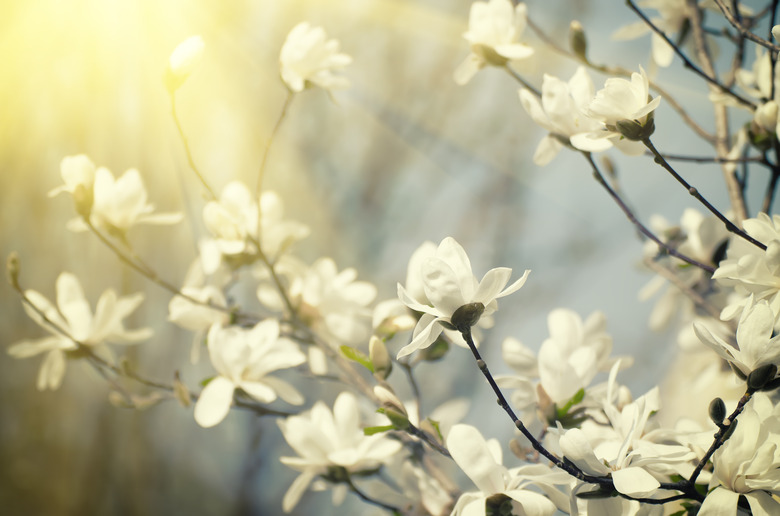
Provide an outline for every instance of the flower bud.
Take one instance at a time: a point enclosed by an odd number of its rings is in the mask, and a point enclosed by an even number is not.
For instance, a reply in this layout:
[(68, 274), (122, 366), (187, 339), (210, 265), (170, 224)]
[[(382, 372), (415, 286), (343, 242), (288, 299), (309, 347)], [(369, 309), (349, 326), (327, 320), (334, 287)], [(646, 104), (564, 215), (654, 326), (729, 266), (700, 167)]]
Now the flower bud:
[(178, 371), (175, 372), (173, 387), (173, 392), (175, 399), (179, 402), (182, 407), (187, 408), (191, 405), (191, 396), (189, 390), (185, 384), (180, 380), (180, 376)]
[(630, 120), (626, 119), (617, 121), (615, 126), (617, 131), (626, 138), (633, 141), (641, 141), (650, 137), (653, 133), (655, 128), (654, 122), (653, 111), (647, 115), (646, 121), (642, 122), (638, 120)]
[(369, 357), (374, 369), (374, 375), (381, 380), (385, 380), (390, 374), (392, 370), (392, 362), (386, 346), (384, 342), (376, 336), (372, 336), (369, 343)]
[(77, 184), (72, 194), (76, 211), (82, 218), (88, 220), (90, 216), (93, 203), (93, 192), (89, 190), (82, 184)]
[(748, 391), (754, 391), (762, 389), (767, 383), (774, 379), (777, 374), (777, 366), (774, 364), (766, 364), (757, 368), (750, 373), (747, 378)]
[(201, 59), (205, 45), (201, 36), (197, 35), (189, 38), (180, 43), (172, 53), (169, 58), (169, 63), (166, 70), (165, 83), (168, 90), (172, 93), (182, 85), (185, 80), (189, 77)]
[(477, 302), (464, 305), (455, 310), (450, 319), (453, 326), (462, 333), (467, 331), (478, 322), (485, 309), (484, 304)]
[(714, 423), (719, 426), (721, 425), (726, 415), (726, 408), (725, 404), (721, 398), (717, 397), (712, 400), (709, 406), (709, 416)]
[(7, 259), (6, 266), (7, 278), (11, 286), (20, 291), (18, 280), (20, 272), (20, 264), (18, 254), (15, 250), (9, 254)]
[(395, 410), (392, 408), (385, 408), (384, 414), (390, 421), (395, 429), (404, 431), (409, 428), (410, 422), (408, 418), (405, 414)]
[(569, 42), (571, 50), (578, 58), (587, 63), (588, 61), (586, 54), (587, 52), (587, 39), (583, 28), (580, 22), (574, 19), (570, 24), (569, 31)]

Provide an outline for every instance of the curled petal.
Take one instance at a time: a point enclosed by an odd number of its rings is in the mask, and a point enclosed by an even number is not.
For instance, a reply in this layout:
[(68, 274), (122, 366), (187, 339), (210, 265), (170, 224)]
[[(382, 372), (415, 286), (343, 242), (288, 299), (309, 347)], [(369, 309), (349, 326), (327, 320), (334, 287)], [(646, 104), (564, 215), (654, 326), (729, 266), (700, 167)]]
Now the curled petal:
[(206, 385), (202, 391), (195, 407), (194, 414), (195, 419), (198, 424), (205, 428), (213, 427), (222, 421), (228, 413), (231, 405), (235, 388), (234, 384), (224, 377), (218, 376)]

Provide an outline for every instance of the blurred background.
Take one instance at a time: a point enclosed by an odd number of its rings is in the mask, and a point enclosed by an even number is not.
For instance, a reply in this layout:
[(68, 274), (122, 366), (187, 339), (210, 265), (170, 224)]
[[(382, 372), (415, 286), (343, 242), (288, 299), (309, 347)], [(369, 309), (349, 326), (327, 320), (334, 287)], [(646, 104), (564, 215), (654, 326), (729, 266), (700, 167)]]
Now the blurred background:
[[(487, 360), (500, 374), (500, 342), (510, 334), (536, 350), (547, 335), (546, 314), (555, 307), (568, 307), (585, 317), (596, 309), (606, 312), (617, 354), (634, 353), (640, 365), (622, 379), (637, 396), (658, 382), (673, 353), (673, 337), (647, 331), (650, 304), (637, 301), (637, 290), (651, 277), (640, 269), (641, 246), (633, 228), (592, 178), (582, 158), (566, 151), (545, 168), (534, 167), (530, 157), (543, 134), (523, 111), (517, 97), (517, 83), (498, 70), (486, 69), (464, 87), (455, 86), (451, 74), (469, 52), (464, 39), (470, 3), (464, 0), (133, 1), (73, 0), (0, 1), (0, 36), (0, 209), (2, 257), (19, 252), (22, 284), (53, 299), (55, 278), (64, 270), (78, 275), (93, 306), (104, 289), (145, 293), (146, 301), (128, 321), (128, 327), (152, 326), (156, 333), (150, 341), (129, 349), (129, 359), (145, 376), (171, 382), (177, 369), (190, 387), (212, 373), (209, 364), (189, 365), (190, 334), (166, 323), (169, 294), (128, 270), (90, 234), (70, 234), (64, 225), (75, 213), (67, 195), (49, 199), (46, 192), (60, 184), (59, 163), (64, 156), (84, 153), (116, 175), (138, 167), (158, 211), (184, 211), (188, 220), (176, 226), (144, 226), (130, 230), (131, 243), (170, 282), (180, 285), (202, 235), (200, 186), (189, 169), (170, 114), (170, 104), (162, 79), (169, 54), (183, 39), (199, 33), (206, 42), (205, 59), (177, 94), (177, 106), (197, 164), (217, 191), (234, 178), (253, 186), (264, 145), (287, 93), (278, 76), (278, 52), (289, 30), (302, 20), (323, 26), (355, 60), (345, 71), (353, 86), (330, 99), (323, 91), (307, 91), (295, 99), (270, 154), (264, 185), (282, 194), (289, 217), (312, 226), (312, 236), (295, 248), (308, 262), (326, 254), (378, 286), (381, 300), (395, 296), (396, 282), (405, 280), (408, 257), (424, 241), (453, 236), (466, 247), (478, 276), (496, 265), (534, 272), (521, 292), (503, 301), (484, 346)], [(41, 357), (16, 361), (3, 352), (0, 356), (0, 506), (6, 515), (279, 514), (281, 497), (296, 474), (278, 464), (278, 456), (291, 453), (273, 422), (235, 411), (220, 426), (206, 431), (195, 424), (191, 411), (170, 400), (143, 411), (118, 409), (107, 403), (109, 385), (84, 364), (72, 363), (58, 392), (37, 392), (34, 385)], [(590, 35), (590, 56), (632, 69), (648, 64), (648, 38), (616, 44), (608, 35), (635, 18), (609, 1), (528, 0), (530, 17), (565, 46), (570, 20), (580, 19)], [(422, 367), (419, 375), (429, 409), (452, 396), (469, 395), (476, 401), (466, 420), (472, 422), (503, 418), (468, 355), (456, 350), (440, 363)], [(692, 200), (649, 161), (613, 155), (624, 191), (643, 220), (656, 212), (675, 222)], [(46, 334), (25, 316), (17, 296), (4, 282), (0, 290), (0, 342), (4, 346)], [(707, 153), (663, 105), (657, 116), (657, 145), (669, 152)], [(708, 117), (700, 82), (682, 82), (678, 65), (661, 73), (680, 102)], [(544, 71), (569, 79), (576, 65), (541, 50), (520, 72), (538, 86)], [(716, 203), (726, 203), (718, 170), (711, 166), (689, 165), (683, 173)], [(328, 494), (307, 494), (294, 514), (328, 514)], [(363, 514), (364, 507), (351, 498), (333, 513)], [(512, 435), (510, 429), (482, 428), (488, 438)], [(598, 89), (605, 78), (593, 75)]]

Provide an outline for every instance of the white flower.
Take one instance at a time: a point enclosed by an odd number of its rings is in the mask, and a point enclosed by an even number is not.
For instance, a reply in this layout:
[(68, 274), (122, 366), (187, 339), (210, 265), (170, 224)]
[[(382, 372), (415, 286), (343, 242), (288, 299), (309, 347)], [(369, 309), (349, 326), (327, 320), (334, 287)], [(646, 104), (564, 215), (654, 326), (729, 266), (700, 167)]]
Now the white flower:
[(169, 58), (167, 73), (167, 79), (169, 90), (176, 90), (191, 74), (202, 59), (205, 44), (201, 36), (196, 35), (188, 38), (179, 44), (171, 54)]
[(560, 404), (567, 402), (581, 389), (588, 387), (595, 376), (602, 371), (608, 371), (612, 364), (609, 357), (612, 347), (612, 337), (606, 333), (606, 317), (600, 312), (592, 313), (584, 323), (579, 315), (568, 309), (555, 309), (548, 316), (548, 325), (550, 337), (544, 341), (539, 351), (538, 360), (539, 375), (542, 386), (553, 402)]
[(721, 319), (728, 320), (738, 317), (751, 296), (758, 300), (766, 300), (776, 315), (780, 313), (780, 215), (774, 215), (771, 219), (766, 213), (759, 213), (756, 219), (746, 219), (743, 223), (744, 230), (752, 237), (765, 244), (767, 249), (763, 250), (740, 238), (731, 238), (726, 260), (722, 261), (712, 277), (720, 283), (734, 288), (736, 294), (729, 305), (724, 308), (721, 314)]
[(229, 411), (235, 390), (240, 389), (254, 399), (264, 403), (270, 403), (276, 400), (277, 396), (291, 404), (300, 405), (304, 401), (302, 395), (290, 384), (278, 378), (268, 376), (271, 372), (296, 366), (305, 362), (306, 358), (294, 342), (279, 335), (280, 330), (278, 320), (267, 318), (250, 330), (234, 326), (224, 327), (219, 323), (212, 326), (208, 335), (208, 346), (211, 362), (219, 374), (205, 386), (196, 404), (194, 415), (196, 422), (203, 427), (213, 427), (224, 419)]
[(780, 513), (780, 502), (776, 499), (780, 492), (780, 435), (777, 423), (780, 417), (780, 412), (765, 394), (757, 392), (737, 420), (737, 427), (731, 437), (715, 453), (712, 458), (714, 469), (709, 486), (710, 490), (699, 511), (699, 516), (721, 516), (738, 514), (738, 499), (743, 496), (747, 499), (753, 514), (767, 515)]
[(453, 426), (448, 435), (446, 442), (453, 459), (475, 484), (479, 490), (478, 492), (468, 492), (461, 495), (452, 511), (452, 515), (485, 516), (486, 512), (486, 505), (494, 501), (502, 503), (501, 498), (494, 495), (504, 495), (512, 500), (513, 513), (531, 516), (550, 516), (555, 513), (556, 507), (551, 501), (542, 495), (524, 488), (525, 483), (502, 464), (502, 455), (500, 446), (496, 440), (487, 441), (475, 427), (463, 424), (458, 424)]
[(280, 63), (281, 77), (291, 91), (300, 92), (311, 85), (317, 86), (327, 90), (349, 88), (349, 82), (346, 78), (332, 74), (334, 70), (341, 69), (351, 63), (352, 57), (339, 52), (339, 42), (334, 39), (328, 40), (324, 29), (320, 27), (313, 27), (307, 22), (301, 22), (292, 29), (288, 35), (280, 53)]
[(397, 454), (402, 446), (400, 441), (392, 439), (381, 433), (368, 436), (364, 435), (360, 420), (360, 414), (355, 396), (348, 392), (343, 392), (336, 398), (332, 413), (322, 401), (317, 401), (310, 411), (278, 421), (278, 424), (286, 440), (298, 455), (297, 457), (280, 457), (282, 463), (302, 473), (295, 479), (283, 498), (282, 507), (285, 512), (290, 512), (314, 479), (320, 476), (327, 476), (332, 473), (344, 472), (349, 475), (353, 474), (370, 473)]
[[(682, 30), (690, 15), (690, 8), (685, 0), (646, 0), (638, 3), (643, 7), (656, 9), (660, 15), (651, 19), (652, 23), (671, 38)], [(626, 40), (635, 39), (651, 31), (651, 45), (653, 61), (661, 67), (668, 67), (671, 63), (675, 54), (672, 47), (643, 20), (618, 29), (612, 37), (617, 40)]]
[(94, 316), (84, 295), (83, 290), (77, 278), (72, 273), (62, 272), (56, 281), (57, 303), (56, 307), (39, 292), (32, 290), (25, 291), (25, 296), (49, 321), (70, 336), (65, 336), (48, 322), (34, 309), (24, 304), (25, 311), (33, 320), (53, 335), (42, 339), (17, 342), (8, 348), (8, 354), (16, 358), (26, 358), (43, 353), (47, 353), (38, 375), (37, 386), (38, 390), (57, 389), (61, 384), (66, 368), (66, 352), (78, 350), (79, 345), (87, 346), (102, 354), (107, 352), (106, 343), (132, 343), (147, 339), (152, 335), (152, 330), (148, 328), (133, 330), (125, 330), (122, 320), (132, 313), (144, 299), (142, 294), (120, 297), (111, 289), (104, 291), (99, 299)]
[(86, 193), (92, 193), (95, 177), (95, 166), (88, 156), (82, 154), (80, 155), (70, 156), (66, 157), (61, 160), (61, 176), (65, 184), (51, 190), (47, 195), (52, 198), (62, 192), (69, 192), (72, 196), (80, 185)]
[[(583, 112), (594, 97), (594, 86), (584, 67), (579, 67), (570, 80), (566, 82), (545, 73), (542, 88), (541, 104), (534, 94), (524, 88), (519, 91), (520, 99), (523, 107), (536, 123), (550, 132), (539, 144), (533, 157), (534, 163), (538, 165), (545, 165), (552, 160), (563, 146), (562, 139), (568, 142), (573, 135), (598, 131), (604, 126), (600, 122), (584, 115)], [(607, 139), (593, 140), (592, 145), (588, 150), (596, 152), (610, 148), (613, 144)]]
[(447, 237), (439, 244), (434, 257), (426, 258), (421, 267), (423, 286), (429, 305), (423, 301), (412, 298), (404, 287), (398, 283), (398, 298), (408, 307), (423, 314), (415, 328), (412, 341), (398, 352), (398, 359), (415, 351), (430, 346), (442, 332), (444, 324), (451, 325), (451, 317), (458, 308), (471, 303), (480, 303), (485, 306), (481, 317), (488, 316), (497, 310), (497, 299), (519, 290), (525, 282), (530, 271), (526, 270), (522, 277), (504, 289), (511, 276), (512, 270), (508, 268), (496, 268), (489, 270), (479, 282), (473, 274), (470, 262), (463, 248), (452, 237)]
[(738, 349), (712, 333), (703, 324), (694, 326), (697, 335), (702, 342), (713, 349), (724, 359), (731, 363), (746, 376), (756, 369), (764, 365), (773, 364), (780, 366), (780, 336), (772, 336), (776, 316), (766, 301), (760, 301), (754, 304), (751, 299), (742, 313), (736, 332), (736, 338)]
[(648, 80), (644, 70), (640, 67), (640, 73), (633, 72), (630, 81), (622, 78), (610, 78), (606, 80), (604, 88), (598, 92), (585, 111), (588, 116), (605, 124), (605, 130), (583, 134), (572, 136), (572, 144), (579, 149), (588, 150), (598, 142), (592, 141), (608, 138), (625, 153), (641, 153), (644, 147), (635, 141), (625, 141), (623, 137), (629, 140), (640, 140), (652, 132), (653, 125), (650, 116), (660, 103), (661, 97), (650, 98)]
[(503, 66), (509, 62), (526, 58), (533, 54), (533, 48), (518, 41), (526, 26), (526, 14), (527, 10), (525, 4), (519, 3), (514, 9), (510, 0), (490, 0), (486, 2), (478, 1), (473, 3), (470, 11), (468, 31), (462, 36), (471, 44), (471, 53), (455, 72), (454, 77), (455, 82), (462, 85), (467, 83), (478, 71), (488, 65)]
[(239, 181), (232, 181), (222, 190), (219, 200), (208, 202), (204, 208), (203, 215), (205, 225), (212, 237), (202, 240), (199, 245), (202, 264), (205, 272), (209, 275), (217, 269), (224, 258), (230, 258), (233, 265), (240, 265), (247, 261), (251, 263), (257, 259), (257, 243), (259, 242), (262, 250), (267, 259), (273, 264), (288, 249), (291, 244), (308, 236), (310, 228), (300, 223), (283, 219), (283, 204), (276, 192), (268, 191), (262, 193), (259, 200), (260, 212), (258, 216), (258, 204), (246, 186)]

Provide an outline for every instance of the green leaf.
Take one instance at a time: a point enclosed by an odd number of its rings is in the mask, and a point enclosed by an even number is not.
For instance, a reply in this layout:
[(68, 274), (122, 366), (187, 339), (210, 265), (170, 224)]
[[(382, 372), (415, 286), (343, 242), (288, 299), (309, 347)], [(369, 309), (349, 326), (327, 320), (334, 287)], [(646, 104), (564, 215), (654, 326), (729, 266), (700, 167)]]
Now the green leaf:
[(379, 426), (367, 427), (363, 429), (364, 436), (369, 436), (388, 431), (394, 430), (394, 425), (382, 425), (384, 426)]
[(564, 418), (572, 407), (582, 402), (585, 395), (585, 391), (582, 387), (563, 407), (557, 409), (556, 414), (558, 419)]
[(356, 362), (362, 365), (372, 373), (374, 372), (374, 368), (368, 356), (364, 353), (352, 347), (345, 345), (341, 345), (340, 349), (343, 355), (348, 359)]
[(204, 387), (209, 383), (215, 378), (216, 378), (216, 374), (215, 376), (211, 376), (204, 379), (200, 382), (200, 386), (203, 387)]
[(444, 438), (441, 432), (439, 422), (430, 418), (427, 418), (428, 422), (429, 421), (436, 431), (439, 439), (443, 442)]

